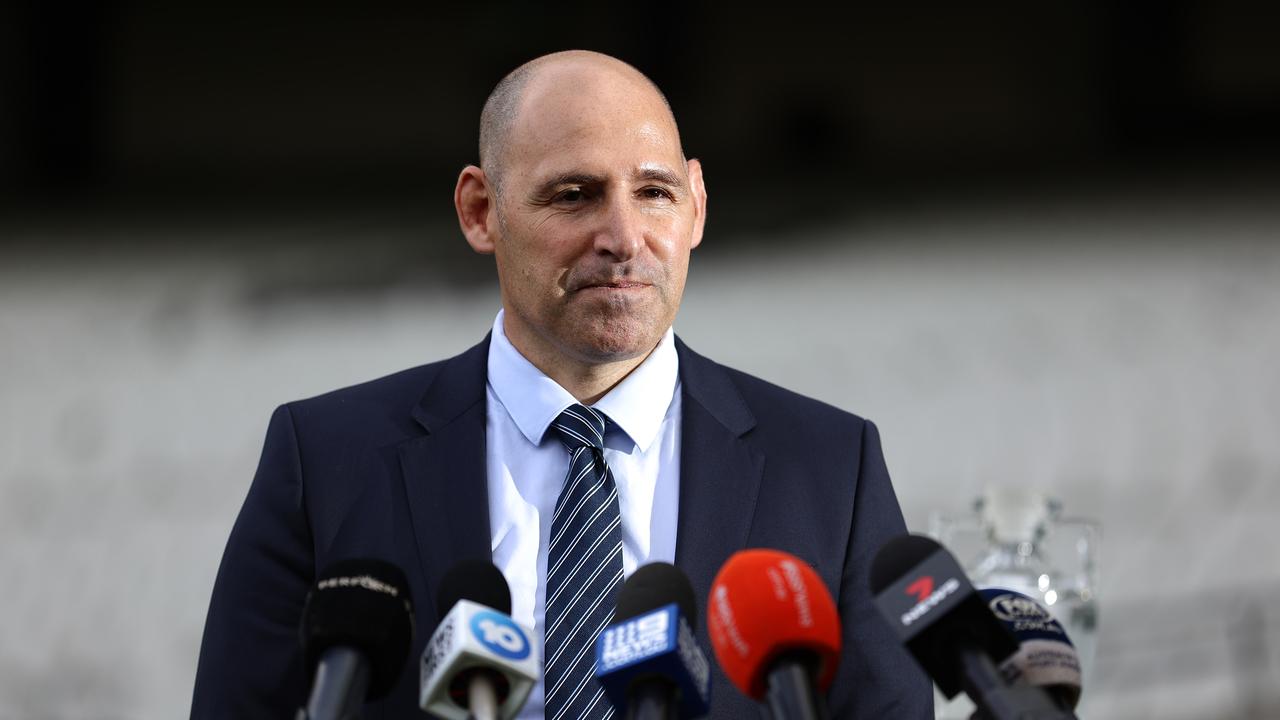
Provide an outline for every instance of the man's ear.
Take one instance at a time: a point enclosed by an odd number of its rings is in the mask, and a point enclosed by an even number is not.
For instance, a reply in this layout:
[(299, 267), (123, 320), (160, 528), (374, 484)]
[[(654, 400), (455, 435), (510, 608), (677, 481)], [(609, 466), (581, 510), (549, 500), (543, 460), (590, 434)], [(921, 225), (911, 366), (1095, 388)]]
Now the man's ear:
[(482, 254), (493, 254), (497, 237), (496, 197), (483, 170), (475, 165), (468, 165), (461, 171), (455, 188), (454, 201), (460, 227), (468, 243), (475, 252)]
[(706, 221), (707, 207), (707, 195), (700, 161), (696, 159), (688, 159), (687, 164), (688, 174), (691, 192), (694, 203), (695, 215), (693, 231), (690, 245), (691, 249), (698, 246), (701, 242)]

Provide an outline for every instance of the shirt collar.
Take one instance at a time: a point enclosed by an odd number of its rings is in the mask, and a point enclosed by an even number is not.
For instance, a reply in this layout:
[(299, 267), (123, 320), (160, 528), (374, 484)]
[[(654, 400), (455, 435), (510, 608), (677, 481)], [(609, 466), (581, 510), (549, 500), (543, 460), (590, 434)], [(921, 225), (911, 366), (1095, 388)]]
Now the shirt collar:
[[(505, 334), (503, 325), (504, 311), (500, 310), (494, 322), (488, 357), (488, 383), (523, 435), (534, 445), (540, 444), (548, 427), (562, 411), (577, 402), (571, 394), (529, 362), (512, 344)], [(674, 397), (678, 380), (678, 357), (675, 349), (673, 331), (669, 328), (647, 358), (592, 407), (603, 412), (645, 453), (658, 434), (663, 420)]]

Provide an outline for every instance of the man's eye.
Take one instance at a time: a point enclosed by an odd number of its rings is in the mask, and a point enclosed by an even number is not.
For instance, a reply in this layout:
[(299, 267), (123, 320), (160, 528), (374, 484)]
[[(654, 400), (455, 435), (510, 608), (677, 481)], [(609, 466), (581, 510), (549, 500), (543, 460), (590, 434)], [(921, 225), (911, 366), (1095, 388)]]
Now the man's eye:
[(642, 196), (648, 199), (671, 199), (671, 194), (665, 189), (657, 187), (646, 187), (641, 192)]
[(575, 203), (579, 202), (585, 198), (585, 194), (581, 188), (570, 188), (559, 193), (556, 197), (556, 202), (564, 202)]

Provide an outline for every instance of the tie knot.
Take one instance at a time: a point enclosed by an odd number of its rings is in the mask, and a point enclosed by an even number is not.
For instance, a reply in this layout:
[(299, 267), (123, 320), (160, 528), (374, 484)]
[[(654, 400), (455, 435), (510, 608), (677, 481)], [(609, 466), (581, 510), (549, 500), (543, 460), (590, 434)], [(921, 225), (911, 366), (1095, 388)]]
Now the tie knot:
[(552, 424), (560, 440), (571, 453), (582, 447), (603, 448), (603, 440), (608, 419), (603, 413), (580, 404), (575, 404), (564, 410)]

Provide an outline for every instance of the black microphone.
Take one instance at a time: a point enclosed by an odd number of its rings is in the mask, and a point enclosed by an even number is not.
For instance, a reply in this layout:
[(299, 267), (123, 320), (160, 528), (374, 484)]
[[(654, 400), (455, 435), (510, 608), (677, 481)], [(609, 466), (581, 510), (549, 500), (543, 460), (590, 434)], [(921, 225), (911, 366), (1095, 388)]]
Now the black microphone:
[(611, 703), (630, 720), (683, 720), (705, 716), (709, 710), (710, 665), (697, 643), (692, 630), (696, 623), (696, 605), (692, 587), (683, 572), (668, 563), (657, 562), (640, 567), (627, 580), (619, 592), (613, 623), (602, 632), (597, 640), (596, 675)]
[(413, 612), (407, 579), (398, 567), (388, 562), (374, 559), (350, 559), (334, 563), (321, 573), (305, 602), (300, 629), (305, 665), (314, 677), (307, 706), (298, 711), (299, 720), (353, 720), (359, 717), (363, 702), (385, 696), (394, 685), (404, 664), (413, 636)]
[(1018, 640), (989, 610), (984, 599), (977, 593), (953, 556), (934, 540), (918, 535), (903, 535), (890, 541), (878, 552), (871, 565), (870, 586), (879, 610), (946, 698), (951, 699), (963, 689), (980, 709), (993, 720), (1064, 720), (1075, 716), (1055, 706), (1041, 689), (1025, 685), (1009, 686), (995, 666), (1018, 650)]
[(539, 656), (530, 640), (531, 632), (510, 618), (511, 599), (508, 585), (500, 570), (488, 560), (459, 563), (442, 578), (437, 595), (437, 608), (449, 611), (441, 620), (423, 652), (421, 660), (419, 707), (430, 714), (449, 720), (508, 720), (516, 716), (524, 705), (540, 669)]

